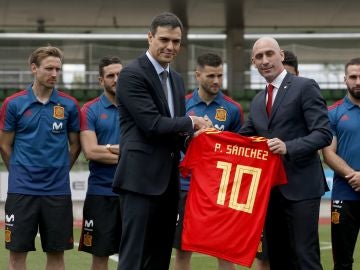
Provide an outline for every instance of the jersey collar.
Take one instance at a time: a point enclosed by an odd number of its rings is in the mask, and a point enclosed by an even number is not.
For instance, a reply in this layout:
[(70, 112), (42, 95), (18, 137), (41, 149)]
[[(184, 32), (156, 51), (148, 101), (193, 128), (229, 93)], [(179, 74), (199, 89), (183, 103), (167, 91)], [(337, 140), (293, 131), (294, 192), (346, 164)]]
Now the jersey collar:
[[(32, 84), (27, 87), (28, 95), (32, 103), (39, 102), (36, 97), (34, 93), (33, 87), (32, 89), (33, 84)], [(59, 101), (59, 99), (58, 90), (55, 88), (54, 87), (48, 103), (50, 102), (54, 103), (58, 103)]]
[[(193, 94), (193, 99), (195, 104), (204, 103), (205, 103), (200, 97), (198, 92), (199, 90), (199, 88), (195, 88)], [(221, 103), (222, 98), (223, 94), (221, 90), (220, 90), (215, 98), (209, 105), (213, 103), (216, 103), (220, 105)]]
[(345, 103), (348, 110), (349, 110), (356, 107), (357, 108), (359, 108), (359, 106), (353, 103), (348, 96), (347, 94), (344, 98)]
[(102, 94), (101, 94), (100, 98), (101, 104), (105, 107), (103, 108), (108, 108), (112, 106), (116, 106), (115, 105), (111, 103), (104, 93)]

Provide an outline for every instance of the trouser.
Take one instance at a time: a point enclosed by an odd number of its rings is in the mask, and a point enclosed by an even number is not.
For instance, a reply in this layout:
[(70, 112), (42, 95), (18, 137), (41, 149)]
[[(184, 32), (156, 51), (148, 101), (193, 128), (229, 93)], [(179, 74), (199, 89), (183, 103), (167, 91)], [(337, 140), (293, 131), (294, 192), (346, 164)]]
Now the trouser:
[(334, 265), (334, 270), (351, 270), (354, 259), (353, 260), (353, 255), (359, 231), (360, 225), (360, 201), (348, 201), (332, 200), (331, 211), (331, 232), (332, 246)]

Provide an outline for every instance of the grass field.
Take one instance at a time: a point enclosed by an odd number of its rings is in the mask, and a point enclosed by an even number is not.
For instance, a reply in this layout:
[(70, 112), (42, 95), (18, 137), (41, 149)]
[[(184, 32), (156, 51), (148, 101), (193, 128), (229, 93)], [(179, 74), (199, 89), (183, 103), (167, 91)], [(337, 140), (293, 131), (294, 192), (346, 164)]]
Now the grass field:
[[(65, 252), (66, 270), (86, 270), (90, 268), (91, 256), (88, 254), (82, 252), (78, 252), (76, 248), (73, 250)], [(328, 270), (332, 269), (331, 245), (330, 242), (330, 225), (320, 225), (320, 230), (321, 252), (322, 262), (324, 270)], [(192, 261), (192, 270), (217, 270), (217, 262), (214, 258), (200, 254), (194, 254)], [(45, 256), (41, 249), (40, 242), (38, 237), (36, 242), (37, 252), (30, 252), (28, 256), (28, 270), (40, 270), (44, 269)], [(0, 240), (2, 244), (0, 251), (0, 269), (6, 269), (8, 251), (4, 249), (4, 232), (2, 228), (0, 231)], [(352, 269), (360, 269), (360, 245), (359, 243), (355, 252), (355, 262)], [(110, 260), (109, 269), (112, 270), (116, 269), (117, 264), (116, 257)], [(80, 230), (75, 228), (74, 233), (75, 241), (79, 239)], [(249, 269), (239, 266), (238, 269)], [(172, 258), (172, 263), (175, 258)], [(360, 239), (357, 240), (360, 243)], [(256, 269), (254, 267), (250, 269)]]

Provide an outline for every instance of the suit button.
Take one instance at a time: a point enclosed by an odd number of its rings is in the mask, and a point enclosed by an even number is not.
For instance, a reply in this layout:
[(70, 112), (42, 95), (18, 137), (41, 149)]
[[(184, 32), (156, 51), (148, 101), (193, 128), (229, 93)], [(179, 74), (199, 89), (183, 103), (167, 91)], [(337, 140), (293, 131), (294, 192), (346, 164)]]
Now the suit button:
[(173, 158), (174, 158), (174, 152), (171, 152), (170, 157)]

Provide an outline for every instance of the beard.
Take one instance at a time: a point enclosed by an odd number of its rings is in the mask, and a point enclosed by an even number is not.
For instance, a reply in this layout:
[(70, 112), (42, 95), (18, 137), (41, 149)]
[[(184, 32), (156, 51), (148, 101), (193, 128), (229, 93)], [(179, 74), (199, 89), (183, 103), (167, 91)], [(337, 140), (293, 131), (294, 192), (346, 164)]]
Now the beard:
[(104, 87), (106, 92), (112, 96), (115, 96), (115, 90), (112, 90), (115, 88), (111, 86), (106, 86)]
[(360, 89), (356, 88), (358, 89), (356, 91), (355, 88), (349, 88), (348, 86), (348, 92), (351, 96), (353, 98), (359, 101), (360, 101)]

